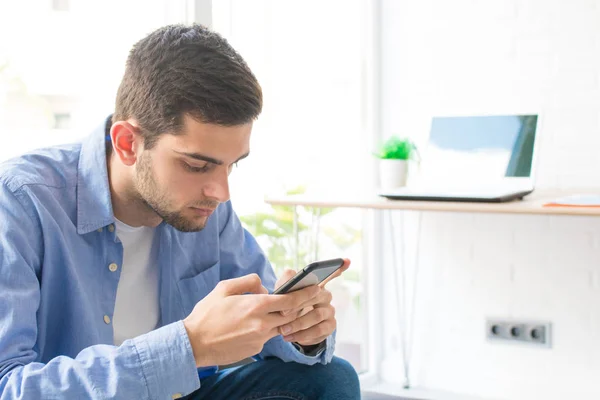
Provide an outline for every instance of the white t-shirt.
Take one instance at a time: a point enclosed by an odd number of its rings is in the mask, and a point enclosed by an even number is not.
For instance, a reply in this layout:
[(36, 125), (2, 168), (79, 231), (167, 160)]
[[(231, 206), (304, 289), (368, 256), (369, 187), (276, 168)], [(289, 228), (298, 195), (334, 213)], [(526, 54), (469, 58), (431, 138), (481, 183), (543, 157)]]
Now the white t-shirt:
[(124, 341), (149, 332), (157, 328), (160, 316), (158, 279), (158, 266), (152, 252), (152, 245), (155, 229), (147, 227), (131, 227), (116, 219), (115, 223), (117, 236), (123, 245), (123, 263), (120, 267), (121, 272), (117, 290), (116, 301), (113, 319), (114, 344), (118, 346)]

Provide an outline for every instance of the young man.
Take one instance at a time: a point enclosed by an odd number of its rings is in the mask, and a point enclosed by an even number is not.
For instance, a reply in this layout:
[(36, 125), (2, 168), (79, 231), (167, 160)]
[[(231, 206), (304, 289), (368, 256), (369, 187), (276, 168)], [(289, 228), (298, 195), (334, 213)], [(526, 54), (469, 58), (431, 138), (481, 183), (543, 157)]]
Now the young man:
[[(236, 163), (248, 155), (251, 128), (262, 107), (261, 88), (242, 58), (218, 35), (198, 26), (167, 26), (150, 34), (133, 46), (117, 96), (115, 114), (80, 144), (43, 149), (0, 165), (0, 399), (168, 399), (186, 396), (195, 399), (359, 399), (358, 377), (349, 364), (333, 356), (335, 319), (330, 293), (322, 287), (311, 287), (284, 295), (267, 294), (292, 275), (289, 271), (277, 283), (271, 267), (254, 239), (241, 225), (229, 201), (228, 177)], [(259, 361), (235, 368), (220, 370), (216, 366), (234, 363), (257, 354)]]

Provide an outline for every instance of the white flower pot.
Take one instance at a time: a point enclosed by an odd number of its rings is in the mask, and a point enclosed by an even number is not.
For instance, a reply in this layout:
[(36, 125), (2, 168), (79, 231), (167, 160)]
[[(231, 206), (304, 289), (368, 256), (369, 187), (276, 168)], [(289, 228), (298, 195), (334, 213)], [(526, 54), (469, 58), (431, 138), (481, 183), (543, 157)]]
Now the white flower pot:
[(389, 190), (405, 186), (406, 184), (408, 172), (408, 160), (384, 159), (379, 159), (380, 187), (383, 190)]

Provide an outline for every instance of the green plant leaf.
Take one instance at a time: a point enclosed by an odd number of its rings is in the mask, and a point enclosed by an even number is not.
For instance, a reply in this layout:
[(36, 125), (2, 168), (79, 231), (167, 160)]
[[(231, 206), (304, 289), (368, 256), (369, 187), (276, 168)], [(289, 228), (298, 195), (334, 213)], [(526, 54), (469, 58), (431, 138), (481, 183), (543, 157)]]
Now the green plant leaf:
[(417, 151), (416, 147), (413, 142), (408, 139), (402, 139), (396, 136), (392, 136), (383, 143), (375, 154), (375, 156), (381, 159), (386, 159), (409, 160), (417, 155)]

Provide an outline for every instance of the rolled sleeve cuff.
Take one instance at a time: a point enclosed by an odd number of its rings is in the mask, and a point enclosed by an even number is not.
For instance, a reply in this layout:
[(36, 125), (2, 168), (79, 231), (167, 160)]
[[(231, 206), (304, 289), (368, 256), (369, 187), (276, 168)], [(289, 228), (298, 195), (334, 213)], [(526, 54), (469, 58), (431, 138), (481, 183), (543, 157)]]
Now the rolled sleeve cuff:
[(324, 351), (320, 354), (316, 356), (309, 356), (304, 354), (300, 351), (295, 348), (291, 343), (289, 343), (292, 348), (295, 355), (294, 357), (296, 361), (304, 364), (313, 364), (317, 363), (326, 364), (331, 362), (335, 348), (335, 331), (333, 334), (326, 338), (326, 345)]
[(335, 348), (336, 337), (335, 336), (335, 331), (333, 334), (329, 336), (326, 340), (326, 347), (325, 352), (321, 354), (322, 359), (324, 364), (331, 362), (332, 359), (334, 354)]
[(191, 345), (182, 321), (178, 321), (133, 339), (133, 344), (138, 354), (151, 399), (171, 399), (179, 395), (184, 396), (191, 393), (201, 387)]

